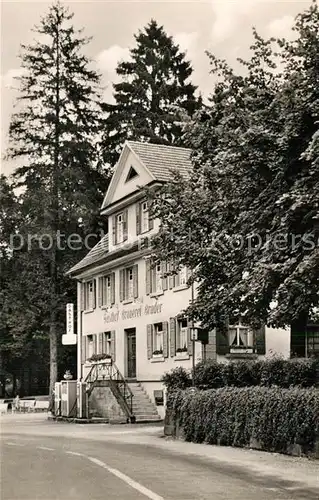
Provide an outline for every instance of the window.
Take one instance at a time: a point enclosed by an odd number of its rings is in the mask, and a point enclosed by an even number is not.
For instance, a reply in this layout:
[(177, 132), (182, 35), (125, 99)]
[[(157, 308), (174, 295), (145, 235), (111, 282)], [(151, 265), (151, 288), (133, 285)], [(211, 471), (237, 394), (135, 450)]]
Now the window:
[(88, 335), (87, 338), (87, 359), (88, 359), (94, 354), (95, 354), (94, 338), (93, 335)]
[(82, 305), (84, 310), (91, 310), (95, 308), (95, 284), (94, 279), (90, 281), (83, 284), (83, 289), (84, 293), (83, 300), (84, 303)]
[(115, 303), (115, 275), (113, 272), (112, 274), (99, 278), (99, 306), (109, 306)]
[(307, 327), (307, 355), (310, 356), (319, 357), (319, 326), (312, 326), (312, 325)]
[(148, 359), (154, 358), (156, 360), (163, 360), (162, 358), (168, 357), (168, 346), (169, 342), (168, 333), (168, 322), (164, 321), (159, 323), (147, 325), (147, 355)]
[(129, 171), (125, 182), (127, 182), (134, 178), (138, 176), (138, 175), (135, 169), (131, 166)]
[(118, 244), (123, 242), (127, 240), (127, 214), (128, 214), (127, 210), (124, 211), (117, 214), (113, 217), (113, 244)]
[(154, 325), (153, 334), (153, 353), (162, 353), (163, 351), (163, 323), (158, 323)]
[(143, 233), (149, 231), (149, 217), (148, 206), (147, 202), (143, 202), (141, 205), (141, 232)]
[(138, 297), (138, 264), (133, 266), (125, 269), (120, 270), (120, 301), (132, 300)]
[(179, 284), (180, 286), (188, 284), (187, 283), (187, 270), (186, 266), (183, 266), (179, 271)]
[(145, 233), (153, 229), (153, 219), (150, 218), (149, 212), (148, 201), (144, 201), (139, 203), (136, 205), (136, 229), (137, 235)]
[(176, 344), (177, 350), (183, 351), (187, 351), (188, 341), (188, 323), (187, 319), (182, 319), (178, 321), (178, 324), (177, 335)]
[(228, 330), (228, 334), (229, 346), (232, 347), (252, 347), (250, 344), (252, 343), (251, 340), (250, 330), (249, 327), (246, 327), (240, 324), (234, 326), (230, 326)]
[(111, 355), (111, 332), (105, 332), (104, 335), (104, 353), (110, 355)]
[(147, 259), (146, 264), (146, 294), (152, 294), (161, 293), (167, 289), (166, 263), (158, 261), (152, 264), (151, 259)]

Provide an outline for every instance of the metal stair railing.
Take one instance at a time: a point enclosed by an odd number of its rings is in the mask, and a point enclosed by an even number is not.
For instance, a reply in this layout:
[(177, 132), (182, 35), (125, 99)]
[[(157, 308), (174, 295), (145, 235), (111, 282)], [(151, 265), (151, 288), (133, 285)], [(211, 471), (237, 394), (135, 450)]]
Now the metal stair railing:
[(85, 380), (89, 387), (88, 396), (89, 397), (98, 381), (108, 380), (110, 383), (110, 387), (114, 395), (120, 404), (127, 416), (132, 422), (135, 421), (135, 417), (133, 413), (133, 394), (127, 382), (114, 362), (111, 363), (95, 362), (92, 366)]

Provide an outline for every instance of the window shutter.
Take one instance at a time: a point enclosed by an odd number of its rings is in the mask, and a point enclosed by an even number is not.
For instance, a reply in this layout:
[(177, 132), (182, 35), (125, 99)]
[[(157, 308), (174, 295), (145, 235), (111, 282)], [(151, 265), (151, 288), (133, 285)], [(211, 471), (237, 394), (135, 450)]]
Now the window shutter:
[(257, 354), (262, 355), (264, 355), (266, 352), (265, 332), (265, 326), (263, 326), (263, 327), (255, 331), (255, 342), (254, 342)]
[(186, 275), (187, 283), (188, 281), (192, 276), (192, 270), (187, 267), (186, 268)]
[(81, 358), (82, 364), (84, 364), (86, 360), (86, 336), (83, 336), (82, 334), (81, 354)]
[(111, 304), (114, 304), (115, 302), (115, 275), (114, 271), (111, 275)]
[(85, 284), (83, 283), (81, 283), (80, 291), (81, 295), (80, 299), (81, 305), (81, 311), (85, 310)]
[(96, 307), (96, 281), (97, 280), (93, 279), (93, 299), (92, 303), (93, 305), (93, 309), (97, 308)]
[(98, 306), (101, 307), (102, 305), (102, 295), (103, 281), (103, 277), (99, 277), (98, 282)]
[(164, 357), (168, 357), (169, 353), (168, 352), (168, 322), (163, 322), (163, 355)]
[(133, 294), (134, 298), (137, 298), (138, 296), (138, 266), (137, 264), (133, 266)]
[(96, 354), (97, 354), (97, 334), (94, 334), (93, 337), (93, 353)]
[(191, 329), (190, 325), (188, 325), (187, 332), (187, 346), (188, 354), (191, 355), (193, 354), (193, 342), (191, 338)]
[(102, 354), (104, 352), (103, 349), (103, 339), (104, 333), (100, 333), (99, 336), (99, 354)]
[(136, 205), (136, 233), (137, 235), (141, 234), (141, 205), (142, 204), (138, 203)]
[(152, 324), (148, 324), (147, 327), (147, 358), (150, 359), (151, 359), (153, 350), (152, 347), (153, 341), (152, 343), (153, 330), (153, 326)]
[(151, 266), (150, 259), (148, 259), (145, 261), (146, 271), (146, 293), (148, 296), (151, 292)]
[(121, 303), (124, 299), (125, 301), (125, 271), (126, 270), (122, 269), (120, 271), (120, 284), (119, 282), (120, 288), (120, 299)]
[(128, 238), (128, 211), (127, 209), (123, 211), (123, 239), (125, 242)]
[(179, 271), (176, 272), (178, 273), (174, 275), (174, 287), (178, 287), (180, 284), (180, 276)]
[(116, 232), (117, 227), (115, 226), (117, 226), (116, 221), (117, 223), (116, 214), (112, 219), (112, 229), (113, 241), (113, 245), (116, 245), (117, 243), (117, 230)]
[(216, 329), (216, 350), (217, 354), (222, 355), (229, 353), (229, 348), (228, 333), (227, 331), (225, 332), (217, 328)]
[(175, 318), (170, 318), (170, 356), (173, 357), (175, 356), (176, 352), (176, 318), (174, 317)]
[(112, 360), (115, 361), (116, 357), (116, 332), (117, 331), (113, 330), (111, 332), (111, 347), (110, 345)]
[(167, 263), (168, 262), (164, 261), (162, 263), (162, 272), (163, 276), (162, 281), (162, 285), (163, 291), (167, 290), (168, 286), (167, 268)]
[(102, 353), (106, 353), (106, 333), (104, 332), (101, 334), (102, 338)]

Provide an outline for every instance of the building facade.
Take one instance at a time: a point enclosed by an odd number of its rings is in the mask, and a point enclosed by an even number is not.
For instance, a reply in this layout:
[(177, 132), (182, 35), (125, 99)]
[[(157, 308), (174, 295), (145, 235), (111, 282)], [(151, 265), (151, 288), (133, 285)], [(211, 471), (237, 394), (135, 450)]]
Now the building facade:
[[(110, 354), (125, 379), (139, 381), (153, 402), (155, 391), (162, 389), (161, 376), (179, 365), (188, 369), (192, 367), (193, 346), (190, 324), (183, 313), (192, 299), (191, 289), (187, 284), (189, 272), (185, 267), (175, 275), (168, 275), (168, 263), (151, 261), (149, 245), (150, 240), (159, 229), (159, 220), (150, 220), (146, 198), (141, 188), (145, 186), (156, 186), (171, 179), (171, 171), (176, 169), (185, 176), (190, 170), (190, 150), (182, 148), (133, 142), (126, 142), (104, 200), (101, 211), (108, 222), (108, 232), (83, 260), (70, 270), (69, 274), (78, 281), (78, 378), (84, 380), (90, 368), (89, 358), (94, 354)], [(214, 331), (208, 333), (208, 343), (194, 342), (195, 363), (207, 357), (222, 361), (233, 358), (251, 358), (276, 352), (288, 358), (290, 353), (290, 330), (265, 328), (255, 331), (242, 325), (231, 325), (227, 336), (219, 335)]]

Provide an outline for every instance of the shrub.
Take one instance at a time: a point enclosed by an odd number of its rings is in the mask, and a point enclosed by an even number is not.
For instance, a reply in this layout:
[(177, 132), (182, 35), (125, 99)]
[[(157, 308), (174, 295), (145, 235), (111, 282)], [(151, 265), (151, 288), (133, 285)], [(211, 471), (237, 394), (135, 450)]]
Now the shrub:
[[(264, 386), (269, 387), (275, 385), (279, 387), (287, 388), (293, 386), (310, 387), (318, 384), (319, 363), (319, 359), (294, 359), (288, 360), (278, 357), (272, 357), (274, 358), (254, 361), (237, 361), (226, 363), (218, 363), (212, 360), (209, 360), (198, 363), (195, 368), (195, 385), (198, 389), (205, 390), (228, 386), (235, 387)], [(166, 374), (162, 379), (168, 390), (177, 389), (185, 389), (191, 385), (191, 381), (190, 374), (182, 368), (177, 368)]]
[(161, 379), (168, 392), (176, 390), (182, 390), (187, 388), (191, 386), (192, 384), (190, 373), (182, 367), (178, 367), (163, 375)]
[(248, 387), (242, 388), (227, 387), (202, 391), (194, 390), (178, 391), (169, 395), (169, 403), (174, 419), (178, 420), (187, 441), (243, 447), (252, 445), (252, 440), (259, 445), (260, 449), (267, 451), (286, 453), (290, 445), (300, 444), (303, 453), (312, 453), (315, 448), (316, 437), (319, 431), (319, 391), (314, 388), (309, 389), (297, 388), (286, 389), (277, 387)]

